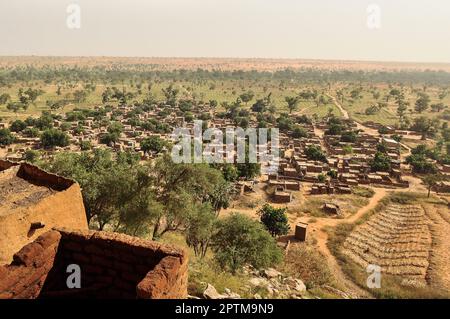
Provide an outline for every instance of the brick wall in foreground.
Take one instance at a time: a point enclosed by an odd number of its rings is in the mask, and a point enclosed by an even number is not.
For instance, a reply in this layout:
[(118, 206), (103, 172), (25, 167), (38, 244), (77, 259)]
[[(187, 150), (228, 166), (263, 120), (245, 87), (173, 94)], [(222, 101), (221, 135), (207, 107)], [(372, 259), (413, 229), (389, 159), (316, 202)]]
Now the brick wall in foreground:
[[(59, 229), (45, 233), (34, 242), (25, 246), (21, 251), (14, 256), (14, 260), (11, 265), (0, 267), (0, 298), (165, 298), (185, 298), (187, 294), (187, 257), (184, 251), (171, 246), (116, 233), (89, 231), (76, 231), (65, 229)], [(67, 289), (66, 280), (69, 275), (66, 271), (69, 264), (78, 264), (81, 269), (81, 289)]]

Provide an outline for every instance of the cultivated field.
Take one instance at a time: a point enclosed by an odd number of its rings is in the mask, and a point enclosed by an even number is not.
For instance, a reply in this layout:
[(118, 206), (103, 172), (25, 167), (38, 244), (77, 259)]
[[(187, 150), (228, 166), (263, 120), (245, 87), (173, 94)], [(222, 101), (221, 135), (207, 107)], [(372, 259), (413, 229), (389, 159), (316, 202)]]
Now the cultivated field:
[(429, 265), (429, 259), (432, 241), (429, 226), (429, 221), (425, 214), (423, 208), (417, 205), (395, 205), (391, 204), (383, 211), (371, 217), (369, 221), (358, 227), (351, 233), (344, 243), (344, 253), (360, 266), (365, 268), (370, 264), (377, 265), (381, 267), (383, 273), (397, 276), (403, 279), (403, 283), (408, 284), (422, 286), (426, 285), (426, 276)]

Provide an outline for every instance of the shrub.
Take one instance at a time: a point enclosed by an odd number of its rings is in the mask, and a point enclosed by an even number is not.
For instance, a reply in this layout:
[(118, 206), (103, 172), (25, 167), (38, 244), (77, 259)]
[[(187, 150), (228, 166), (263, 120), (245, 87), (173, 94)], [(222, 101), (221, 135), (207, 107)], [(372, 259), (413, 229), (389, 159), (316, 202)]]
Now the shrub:
[(212, 239), (212, 245), (216, 260), (221, 267), (234, 273), (239, 269), (246, 264), (250, 264), (256, 268), (264, 268), (275, 264), (281, 261), (282, 256), (281, 252), (272, 236), (264, 228), (262, 224), (238, 213), (235, 213), (230, 216), (220, 221), (217, 228), (217, 232)]

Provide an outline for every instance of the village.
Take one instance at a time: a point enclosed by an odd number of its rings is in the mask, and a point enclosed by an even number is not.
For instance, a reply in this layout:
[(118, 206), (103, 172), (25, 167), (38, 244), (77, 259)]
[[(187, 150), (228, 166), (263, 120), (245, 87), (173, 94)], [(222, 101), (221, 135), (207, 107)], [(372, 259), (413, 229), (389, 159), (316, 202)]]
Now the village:
[[(314, 123), (309, 119), (298, 125), (302, 131), (302, 137), (293, 137), (293, 132), (288, 130), (281, 131), (279, 138), (279, 148), (280, 158), (273, 162), (261, 162), (261, 179), (276, 189), (272, 195), (273, 203), (289, 203), (292, 199), (292, 191), (299, 191), (303, 183), (311, 184), (310, 194), (351, 194), (351, 186), (366, 185), (391, 188), (408, 188), (409, 184), (407, 176), (411, 176), (411, 168), (404, 160), (410, 153), (410, 148), (394, 138), (400, 136), (405, 138), (420, 139), (420, 135), (415, 132), (384, 127), (383, 135), (379, 133), (380, 125), (370, 122), (363, 125), (349, 119), (339, 120), (334, 124), (335, 118), (323, 118)], [(68, 137), (68, 146), (43, 147), (40, 137), (30, 137), (29, 132), (34, 129), (34, 125), (24, 126), (17, 132), (13, 132), (14, 143), (0, 149), (0, 155), (8, 161), (23, 161), (29, 151), (41, 151), (44, 158), (61, 151), (79, 152), (89, 149), (108, 148), (114, 151), (137, 152), (142, 162), (162, 155), (163, 150), (167, 151), (174, 142), (173, 130), (180, 127), (187, 128), (193, 138), (193, 122), (187, 122), (185, 117), (169, 105), (153, 104), (150, 110), (141, 110), (137, 112), (135, 106), (118, 106), (114, 108), (98, 106), (91, 110), (75, 110), (63, 116), (51, 117), (50, 127), (63, 131)], [(235, 126), (232, 119), (216, 117), (214, 111), (208, 104), (198, 106), (193, 111), (196, 117), (207, 114), (210, 119), (204, 129), (213, 128), (224, 131)], [(149, 150), (142, 147), (143, 141), (151, 137), (162, 142), (163, 147), (159, 150)], [(385, 155), (388, 165), (379, 169), (373, 161), (377, 153)], [(438, 165), (440, 174), (450, 175), (450, 165)], [(444, 181), (437, 187), (442, 192), (450, 191), (450, 184)], [(114, 138), (105, 139), (111, 132), (111, 123), (119, 127)], [(248, 189), (250, 184), (242, 179), (237, 187)], [(258, 127), (256, 120), (249, 120), (249, 127)], [(214, 147), (213, 156), (215, 151), (223, 153), (224, 159), (227, 155), (224, 147), (223, 151)], [(11, 123), (0, 123), (0, 128), (11, 128)], [(278, 169), (277, 173), (264, 168), (275, 165)], [(270, 154), (270, 142), (263, 146)], [(339, 134), (331, 132), (338, 127)], [(258, 153), (259, 158), (263, 157)]]

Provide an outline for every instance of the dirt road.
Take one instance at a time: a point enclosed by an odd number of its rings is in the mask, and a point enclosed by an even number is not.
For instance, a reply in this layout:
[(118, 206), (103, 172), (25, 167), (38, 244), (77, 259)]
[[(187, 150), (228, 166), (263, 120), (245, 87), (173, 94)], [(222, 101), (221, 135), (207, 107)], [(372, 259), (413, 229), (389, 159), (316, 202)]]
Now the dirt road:
[[(375, 193), (367, 205), (361, 208), (353, 215), (348, 218), (344, 219), (317, 218), (317, 222), (309, 225), (310, 230), (314, 235), (314, 237), (317, 241), (317, 246), (319, 250), (327, 259), (328, 265), (334, 276), (338, 284), (353, 298), (371, 298), (372, 296), (366, 291), (358, 286), (349, 279), (341, 269), (336, 258), (330, 251), (327, 245), (328, 239), (328, 235), (324, 228), (335, 227), (342, 223), (352, 223), (356, 221), (369, 211), (377, 206), (379, 202), (387, 193), (386, 189), (380, 188), (374, 188)], [(298, 221), (307, 222), (308, 218), (299, 218)]]

